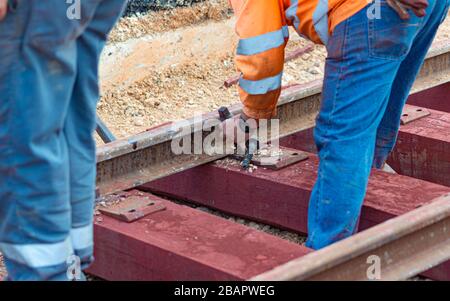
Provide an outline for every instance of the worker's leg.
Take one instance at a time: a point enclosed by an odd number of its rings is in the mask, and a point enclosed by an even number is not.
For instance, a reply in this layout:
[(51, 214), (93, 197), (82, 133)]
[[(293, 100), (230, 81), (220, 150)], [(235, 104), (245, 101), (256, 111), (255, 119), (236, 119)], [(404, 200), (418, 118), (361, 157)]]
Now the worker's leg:
[(95, 144), (93, 137), (96, 121), (96, 107), (99, 96), (98, 79), (98, 63), (100, 55), (106, 41), (107, 35), (119, 17), (126, 2), (122, 0), (102, 0), (98, 6), (92, 19), (83, 33), (77, 40), (78, 59), (77, 64), (77, 76), (74, 89), (67, 116), (64, 131), (69, 148), (70, 170), (70, 180), (71, 192), (70, 196), (72, 211), (72, 241), (75, 253), (80, 258), (83, 270), (92, 262), (93, 244), (92, 228), (96, 169)]
[(409, 21), (402, 22), (393, 10), (382, 0), (381, 5), (381, 19), (368, 19), (366, 8), (338, 26), (329, 41), (321, 111), (318, 116), (315, 131), (315, 138), (319, 153), (320, 161), (317, 180), (311, 196), (308, 217), (308, 230), (309, 234), (307, 244), (311, 248), (318, 249), (349, 236), (354, 233), (365, 194), (373, 160), (377, 128), (385, 111), (389, 94), (401, 62), (409, 50), (423, 20), (413, 16)]
[[(69, 235), (70, 226), (69, 175), (67, 145), (62, 131), (75, 75), (76, 46), (74, 42), (69, 42), (69, 35), (73, 33), (73, 28), (65, 27), (66, 33), (51, 31), (49, 23), (61, 22), (58, 13), (65, 15), (65, 6), (59, 5), (54, 1), (48, 1), (57, 6), (46, 7), (47, 1), (20, 1), (15, 12), (9, 12), (5, 20), (0, 23), (0, 250), (4, 256), (9, 279), (22, 280), (64, 279), (66, 271), (66, 261), (72, 251)], [(53, 20), (43, 25), (41, 21), (46, 20), (44, 8), (55, 14), (46, 16)], [(61, 46), (62, 40), (67, 42)]]
[(6, 21), (0, 22), (0, 94), (2, 98), (0, 105), (0, 193), (0, 250), (4, 254), (9, 280), (69, 280), (67, 273), (73, 251), (71, 235), (70, 174), (68, 145), (64, 129), (77, 73), (77, 39), (89, 22), (100, 0), (81, 1), (81, 11), (78, 19), (68, 19), (69, 4), (59, 0), (46, 1), (18, 1), (16, 11), (8, 13)]
[(391, 92), (387, 109), (378, 129), (375, 154), (374, 159), (374, 167), (378, 168), (382, 168), (389, 154), (393, 150), (398, 135), (398, 131), (400, 124), (400, 120), (403, 108), (415, 79), (420, 69), (440, 25), (447, 15), (450, 0), (443, 0), (430, 3), (432, 5), (429, 10), (430, 15), (415, 39), (408, 55), (402, 63), (395, 79)]

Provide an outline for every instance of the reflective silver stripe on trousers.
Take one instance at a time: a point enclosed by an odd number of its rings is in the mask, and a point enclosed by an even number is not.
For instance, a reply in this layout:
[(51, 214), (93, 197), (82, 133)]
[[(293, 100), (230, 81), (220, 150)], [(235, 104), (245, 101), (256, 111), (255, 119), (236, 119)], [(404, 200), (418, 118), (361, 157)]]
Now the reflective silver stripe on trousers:
[(73, 254), (72, 244), (69, 236), (67, 239), (62, 242), (50, 244), (27, 244), (23, 245), (16, 244), (0, 243), (0, 249), (5, 257), (20, 264), (22, 264), (32, 268), (39, 268), (52, 266), (65, 263), (69, 256)]
[(324, 45), (327, 45), (329, 37), (328, 14), (329, 7), (328, 0), (319, 0), (318, 4), (315, 11), (313, 15), (313, 21), (315, 30), (319, 36), (321, 40)]
[(84, 227), (76, 228), (71, 229), (70, 235), (72, 243), (73, 249), (78, 250), (82, 250), (93, 246), (93, 224)]

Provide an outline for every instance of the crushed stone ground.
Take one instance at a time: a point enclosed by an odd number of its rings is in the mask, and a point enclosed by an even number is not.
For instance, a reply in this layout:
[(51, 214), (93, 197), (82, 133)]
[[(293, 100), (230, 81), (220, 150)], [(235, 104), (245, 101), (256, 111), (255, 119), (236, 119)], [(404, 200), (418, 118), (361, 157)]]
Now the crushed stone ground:
[(138, 14), (146, 13), (153, 10), (171, 9), (176, 7), (183, 6), (189, 6), (195, 3), (201, 2), (205, 0), (129, 0), (125, 12), (125, 16), (140, 15)]
[[(239, 101), (236, 87), (225, 89), (222, 82), (235, 74), (234, 55), (237, 39), (234, 29), (234, 20), (225, 1), (206, 1), (188, 8), (179, 8), (169, 11), (154, 12), (142, 18), (131, 17), (123, 19), (111, 35), (112, 41), (108, 46), (102, 59), (102, 97), (98, 107), (98, 113), (116, 136), (123, 138), (162, 123), (186, 118), (198, 113), (215, 110), (223, 105), (229, 105)], [(323, 46), (315, 46), (315, 50), (285, 65), (283, 85), (306, 82), (322, 77), (325, 58), (325, 51)], [(291, 38), (286, 51), (291, 51), (310, 43), (291, 31)], [(167, 14), (178, 16), (179, 12), (184, 15), (181, 27), (179, 19), (166, 19)], [(154, 22), (162, 27), (148, 26), (149, 22)]]
[(228, 5), (228, 0), (209, 0), (187, 7), (178, 7), (174, 9), (167, 10), (153, 11), (143, 14), (131, 14), (130, 16), (122, 18), (110, 36), (110, 42), (116, 42), (125, 41), (131, 38), (139, 38), (151, 34), (163, 32), (180, 28), (186, 26), (190, 26), (211, 20), (218, 21), (228, 18), (232, 16), (232, 11)]

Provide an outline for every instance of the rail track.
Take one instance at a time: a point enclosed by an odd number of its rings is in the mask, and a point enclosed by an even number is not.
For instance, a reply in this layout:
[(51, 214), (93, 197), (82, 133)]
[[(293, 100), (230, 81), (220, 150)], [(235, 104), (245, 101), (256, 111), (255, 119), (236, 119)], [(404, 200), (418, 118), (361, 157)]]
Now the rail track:
[[(177, 129), (187, 126), (193, 130), (188, 135), (204, 134), (200, 120), (192, 119), (162, 125), (126, 139), (115, 141), (99, 148), (97, 159), (97, 183), (99, 194), (108, 201), (95, 220), (96, 262), (90, 270), (92, 274), (108, 280), (310, 280), (322, 279), (341, 280), (347, 279), (368, 280), (369, 257), (378, 260), (382, 271), (377, 279), (386, 280), (406, 279), (419, 274), (438, 280), (450, 280), (450, 120), (450, 40), (433, 46), (417, 79), (405, 113), (405, 124), (401, 127), (398, 144), (390, 159), (390, 163), (399, 174), (389, 174), (375, 170), (371, 178), (359, 225), (359, 234), (319, 251), (313, 251), (305, 247), (195, 209), (174, 203), (160, 197), (166, 196), (212, 208), (230, 214), (300, 233), (306, 233), (307, 204), (316, 175), (317, 163), (311, 132), (320, 103), (321, 82), (313, 82), (284, 89), (278, 106), (281, 146), (292, 153), (303, 152), (308, 158), (276, 170), (260, 168), (251, 173), (241, 170), (237, 161), (220, 155), (210, 156), (205, 154), (175, 155), (171, 150), (171, 140), (181, 133)], [(217, 118), (217, 112), (204, 114), (203, 120)], [(238, 103), (229, 109), (234, 113), (239, 113), (242, 107)]]

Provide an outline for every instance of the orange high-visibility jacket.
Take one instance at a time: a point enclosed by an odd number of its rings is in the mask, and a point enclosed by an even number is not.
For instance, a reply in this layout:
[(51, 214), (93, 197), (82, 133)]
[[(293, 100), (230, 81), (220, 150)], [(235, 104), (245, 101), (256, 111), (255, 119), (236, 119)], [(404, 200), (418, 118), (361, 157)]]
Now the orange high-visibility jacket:
[(368, 5), (372, 0), (229, 0), (237, 17), (236, 31), (240, 39), (237, 48), (236, 63), (238, 71), (242, 74), (239, 83), (239, 94), (244, 106), (244, 113), (248, 116), (255, 119), (270, 118), (276, 114), (276, 106), (281, 90), (281, 83), (284, 60), (284, 51), (289, 35), (288, 26), (293, 26), (297, 33), (316, 43), (327, 44), (328, 38), (336, 26)]

